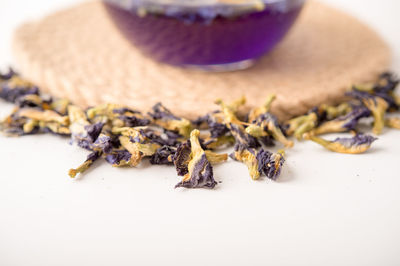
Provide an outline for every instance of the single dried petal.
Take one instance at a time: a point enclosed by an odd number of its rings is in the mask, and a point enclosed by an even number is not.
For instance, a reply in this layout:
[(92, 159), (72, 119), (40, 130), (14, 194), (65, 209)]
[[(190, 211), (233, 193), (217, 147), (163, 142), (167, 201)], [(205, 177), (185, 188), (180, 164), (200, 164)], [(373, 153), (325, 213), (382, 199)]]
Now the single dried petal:
[(373, 142), (377, 139), (369, 135), (357, 134), (356, 136), (349, 138), (338, 138), (332, 141), (329, 141), (309, 134), (305, 138), (313, 141), (334, 152), (352, 154), (357, 154), (362, 153), (368, 150)]
[(188, 173), (184, 177), (182, 181), (178, 183), (175, 187), (196, 188), (214, 188), (217, 183), (213, 177), (213, 170), (211, 164), (208, 160), (206, 154), (202, 148), (198, 139), (200, 132), (197, 130), (193, 130), (190, 135), (190, 141), (191, 147), (190, 160), (188, 163)]
[(381, 133), (384, 126), (384, 118), (385, 114), (388, 109), (389, 105), (385, 100), (380, 97), (374, 96), (366, 92), (359, 91), (355, 90), (347, 94), (359, 100), (371, 111), (372, 115), (374, 118), (373, 133), (377, 135)]

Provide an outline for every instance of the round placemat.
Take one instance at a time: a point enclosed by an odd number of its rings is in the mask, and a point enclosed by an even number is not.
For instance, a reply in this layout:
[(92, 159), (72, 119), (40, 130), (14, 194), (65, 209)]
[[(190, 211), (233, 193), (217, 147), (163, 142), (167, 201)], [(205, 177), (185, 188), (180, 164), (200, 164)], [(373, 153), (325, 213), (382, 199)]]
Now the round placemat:
[(271, 53), (261, 58), (257, 64), (249, 69), (235, 72), (213, 73), (178, 68), (156, 62), (144, 56), (121, 34), (107, 13), (106, 7), (99, 1), (84, 3), (66, 10), (62, 10), (39, 21), (23, 25), (14, 33), (13, 50), (18, 68), (25, 77), (37, 84), (45, 91), (59, 97), (66, 97), (83, 107), (109, 102), (122, 104), (147, 112), (156, 102), (160, 101), (178, 115), (191, 118), (216, 109), (213, 101), (217, 98), (222, 98), (228, 101), (244, 95), (248, 98), (248, 107), (262, 104), (268, 94), (277, 93), (277, 99), (271, 110), (282, 120), (306, 112), (309, 108), (322, 103), (335, 103), (341, 99), (345, 90), (355, 83), (368, 82), (389, 67), (391, 57), (389, 48), (376, 33), (356, 19), (342, 12), (315, 1), (308, 1), (297, 23), (282, 43)]

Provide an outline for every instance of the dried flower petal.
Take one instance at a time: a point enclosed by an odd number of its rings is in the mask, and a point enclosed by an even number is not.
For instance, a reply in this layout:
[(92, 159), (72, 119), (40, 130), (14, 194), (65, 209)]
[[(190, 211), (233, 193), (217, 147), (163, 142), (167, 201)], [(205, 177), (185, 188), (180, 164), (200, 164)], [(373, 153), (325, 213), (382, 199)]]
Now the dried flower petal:
[[(235, 145), (234, 150), (244, 150), (248, 148), (256, 148), (260, 146), (260, 145), (257, 139), (247, 133), (243, 125), (244, 123), (239, 120), (234, 113), (235, 109), (231, 105), (227, 105), (221, 100), (217, 101), (221, 108), (224, 115), (224, 122), (230, 131), (231, 135), (235, 138)], [(236, 101), (239, 102), (241, 101)], [(235, 106), (237, 105), (232, 105)]]
[(131, 155), (131, 161), (130, 159), (131, 166), (136, 166), (141, 162), (142, 158), (147, 156), (151, 156), (155, 154), (158, 148), (160, 148), (160, 145), (153, 143), (145, 143), (135, 142), (132, 138), (125, 136), (121, 136), (120, 135), (119, 140), (122, 146), (123, 147), (127, 150), (128, 150)]
[(215, 111), (213, 112), (208, 114), (202, 117), (200, 117), (192, 123), (197, 126), (197, 127), (209, 129), (212, 138), (216, 139), (229, 133), (229, 130), (223, 122), (224, 122), (224, 117), (221, 111)]
[(258, 180), (261, 174), (259, 170), (259, 165), (256, 157), (257, 155), (257, 150), (253, 148), (248, 148), (246, 149), (240, 150), (236, 150), (229, 156), (233, 159), (239, 161), (243, 163), (247, 166), (249, 173), (250, 177), (254, 180)]
[(361, 101), (371, 112), (374, 118), (373, 133), (377, 135), (379, 135), (381, 132), (384, 126), (384, 117), (387, 110), (389, 106), (387, 102), (383, 99), (380, 97), (376, 97), (366, 92), (356, 91), (358, 90), (354, 90), (351, 92), (347, 94)]
[(210, 188), (214, 188), (217, 183), (214, 179), (213, 174), (213, 170), (211, 164), (207, 159), (206, 153), (204, 151), (201, 146), (198, 138), (201, 133), (197, 130), (193, 130), (190, 135), (190, 142), (191, 148), (190, 159), (187, 167), (188, 171), (185, 175), (182, 181), (178, 183), (175, 187), (196, 188), (203, 188), (201, 187)]
[(181, 135), (188, 138), (192, 129), (192, 125), (190, 121), (186, 119), (182, 118), (180, 118), (172, 114), (172, 112), (165, 107), (160, 103), (158, 103), (152, 108), (153, 112), (148, 114), (153, 118), (155, 124), (156, 124), (168, 130), (175, 131), (179, 133)]
[(114, 167), (118, 167), (129, 166), (131, 165), (131, 154), (126, 150), (114, 150), (105, 156), (105, 160), (109, 163)]
[(270, 152), (263, 149), (258, 150), (249, 148), (251, 149), (240, 151), (236, 151), (230, 155), (233, 159), (244, 163), (248, 168), (249, 174), (252, 179), (255, 180), (259, 179), (262, 174), (266, 176), (270, 179), (275, 180), (279, 177), (283, 164), (285, 160), (283, 156), (283, 151), (281, 151), (276, 154)]
[(323, 123), (318, 127), (309, 132), (315, 135), (318, 135), (330, 133), (334, 133), (347, 132), (355, 129), (358, 123), (361, 118), (370, 117), (371, 113), (368, 108), (362, 106), (354, 107), (352, 111), (345, 115), (337, 118), (333, 120)]
[(173, 159), (178, 176), (184, 176), (189, 172), (188, 167), (189, 162), (191, 158), (191, 147), (190, 142), (185, 142), (178, 146), (178, 147)]
[(173, 164), (173, 159), (176, 152), (177, 148), (163, 145), (160, 149), (159, 147), (156, 152), (151, 156), (150, 161), (151, 164), (160, 165), (168, 165)]
[(0, 84), (0, 98), (1, 98), (9, 102), (16, 103), (19, 98), (28, 95), (39, 95), (39, 91), (37, 87), (33, 86), (30, 82), (26, 81), (15, 75), (11, 77), (11, 78)]
[(257, 159), (258, 165), (258, 171), (263, 174), (268, 178), (273, 180), (277, 180), (281, 172), (282, 167), (285, 161), (284, 154), (283, 150), (278, 152), (279, 153), (274, 154), (268, 151), (261, 149), (261, 150), (257, 152), (256, 161)]
[(353, 137), (349, 138), (338, 138), (332, 141), (330, 141), (308, 134), (305, 138), (313, 141), (334, 152), (352, 154), (357, 154), (362, 153), (368, 150), (373, 142), (377, 139), (368, 135), (358, 134)]
[(251, 125), (246, 128), (246, 132), (254, 137), (258, 138), (262, 137), (271, 136), (276, 140), (280, 142), (286, 146), (284, 147), (291, 147), (295, 144), (292, 141), (288, 140), (282, 131), (281, 127), (278, 122), (277, 118), (273, 115), (267, 112), (261, 114), (254, 120), (253, 120)]

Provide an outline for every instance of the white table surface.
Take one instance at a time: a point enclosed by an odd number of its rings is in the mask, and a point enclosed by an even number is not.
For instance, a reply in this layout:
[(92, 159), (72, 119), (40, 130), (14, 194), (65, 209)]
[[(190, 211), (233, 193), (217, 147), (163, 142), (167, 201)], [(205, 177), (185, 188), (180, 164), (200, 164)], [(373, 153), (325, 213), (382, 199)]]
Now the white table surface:
[[(279, 183), (267, 180), (251, 181), (244, 165), (232, 162), (215, 167), (215, 178), (222, 183), (214, 190), (198, 190), (172, 189), (179, 180), (172, 168), (159, 166), (134, 169), (115, 169), (101, 162), (80, 179), (72, 180), (67, 175), (68, 169), (81, 163), (85, 158), (87, 152), (67, 144), (68, 140), (53, 136), (31, 136), (19, 138), (0, 138), (0, 265), (53, 265), (365, 265), (400, 265), (400, 131), (391, 130), (384, 133), (368, 153), (356, 156), (331, 153), (312, 143), (298, 143), (288, 153), (287, 161)], [(400, 73), (400, 43), (399, 21), (400, 0), (367, 1), (363, 0), (325, 0), (358, 16), (380, 32), (394, 50), (394, 70)], [(25, 20), (39, 17), (55, 9), (78, 1), (64, 0), (50, 1), (0, 0), (0, 65), (4, 66), (12, 62), (10, 54), (10, 37), (14, 27)], [(11, 109), (11, 105), (0, 102), (0, 115), (5, 116)]]

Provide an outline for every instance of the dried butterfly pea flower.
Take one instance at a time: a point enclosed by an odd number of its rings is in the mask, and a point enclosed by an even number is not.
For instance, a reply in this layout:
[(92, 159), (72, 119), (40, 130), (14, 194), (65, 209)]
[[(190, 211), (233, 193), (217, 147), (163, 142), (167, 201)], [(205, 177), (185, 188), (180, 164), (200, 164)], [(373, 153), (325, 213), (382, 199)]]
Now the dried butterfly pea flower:
[(81, 174), (91, 167), (90, 166), (95, 162), (95, 161), (101, 157), (101, 152), (96, 152), (96, 151), (89, 154), (86, 160), (83, 164), (78, 167), (74, 169), (70, 169), (68, 173), (71, 178), (75, 178), (77, 174)]
[[(177, 172), (179, 176), (183, 176), (188, 173), (188, 164), (191, 159), (192, 153), (190, 140), (188, 140), (180, 144), (177, 148), (175, 153), (173, 157), (173, 161), (175, 165), (176, 169)], [(221, 163), (227, 160), (229, 155), (225, 154), (218, 154), (213, 152), (209, 150), (204, 150), (203, 146), (200, 142), (200, 138), (199, 140), (200, 146), (204, 151), (206, 155), (208, 161), (212, 164)]]
[[(174, 162), (177, 169), (178, 175), (184, 175), (183, 180), (174, 187), (197, 188), (214, 188), (217, 183), (214, 179), (213, 174), (213, 170), (210, 162), (207, 157), (206, 152), (202, 148), (199, 141), (200, 132), (196, 129), (191, 132), (190, 137), (190, 147), (189, 144), (182, 147), (178, 147)], [(219, 156), (213, 157), (219, 160)]]
[(256, 161), (257, 159), (258, 165), (258, 171), (263, 174), (268, 178), (273, 180), (277, 180), (277, 179), (280, 175), (282, 167), (285, 161), (284, 155), (284, 151), (278, 151), (278, 153), (274, 154), (268, 151), (261, 149), (261, 150), (257, 152)]
[(121, 136), (120, 135), (119, 140), (123, 148), (125, 148), (131, 154), (130, 165), (132, 166), (136, 166), (141, 162), (142, 158), (147, 156), (151, 156), (155, 154), (158, 148), (160, 148), (160, 145), (152, 143), (145, 143), (147, 144), (136, 142), (132, 142), (132, 139), (126, 136)]
[(309, 114), (297, 117), (292, 119), (287, 122), (285, 126), (286, 132), (287, 135), (290, 136), (294, 135), (298, 140), (302, 139), (304, 133), (308, 132), (315, 128), (317, 126), (318, 122), (318, 117), (316, 113), (314, 112), (309, 113)]
[(162, 127), (167, 130), (178, 132), (181, 135), (188, 138), (193, 127), (190, 121), (186, 119), (182, 118), (180, 118), (172, 114), (172, 112), (165, 107), (160, 103), (157, 103), (154, 107), (153, 105), (152, 112), (147, 113), (152, 117), (154, 123)]
[[(39, 95), (39, 91), (37, 87), (32, 87), (30, 83), (28, 84), (22, 84), (22, 82), (18, 83), (16, 80), (16, 75), (6, 82), (0, 84), (0, 98), (1, 98), (6, 101), (14, 103), (21, 97), (28, 95)], [(29, 86), (24, 86), (27, 85)]]
[(141, 134), (145, 136), (151, 142), (158, 144), (162, 146), (169, 146), (176, 147), (181, 143), (183, 139), (181, 135), (172, 131), (164, 130), (161, 132), (157, 130), (155, 130), (143, 129), (142, 131), (141, 129)]
[(173, 159), (175, 154), (177, 150), (177, 148), (169, 146), (164, 145), (156, 150), (156, 151), (150, 158), (150, 162), (151, 164), (160, 165), (168, 165), (173, 164)]
[(327, 120), (329, 121), (339, 117), (344, 116), (351, 112), (352, 111), (352, 107), (347, 101), (336, 106), (329, 105), (325, 104), (323, 104), (318, 107), (317, 106), (317, 111), (319, 114), (319, 122), (323, 122)]
[(229, 130), (223, 122), (224, 120), (223, 114), (219, 111), (214, 111), (204, 116), (199, 118), (193, 122), (197, 127), (209, 129), (209, 130), (211, 134), (211, 138), (217, 138), (223, 136), (224, 136), (229, 133)]
[(150, 142), (148, 138), (143, 133), (143, 127), (139, 127), (133, 128), (125, 127), (123, 128), (113, 128), (112, 131), (113, 134), (122, 134), (119, 138), (120, 143), (123, 148), (127, 150), (131, 154), (130, 163), (131, 166), (137, 166), (141, 161), (143, 157), (150, 156), (154, 155), (161, 146), (158, 144)]
[(254, 180), (258, 180), (263, 173), (266, 176), (270, 179), (275, 180), (279, 177), (283, 164), (285, 160), (283, 156), (283, 151), (281, 151), (276, 154), (274, 154), (261, 148), (258, 152), (255, 148), (250, 148), (241, 151), (239, 150), (235, 151), (229, 156), (233, 159), (241, 162), (245, 164), (248, 168), (249, 173), (250, 177)]
[(42, 110), (30, 108), (26, 108), (22, 109), (16, 108), (12, 114), (5, 119), (2, 123), (2, 130), (6, 135), (11, 136), (17, 136), (29, 134), (44, 133), (53, 133), (61, 135), (69, 135), (70, 133), (68, 126), (69, 121), (67, 116), (62, 116), (55, 112), (50, 110)]
[(105, 160), (114, 167), (118, 167), (131, 166), (131, 159), (132, 155), (126, 150), (125, 149), (122, 149), (118, 150), (113, 150), (108, 154), (105, 156)]
[(249, 121), (252, 123), (246, 128), (246, 132), (254, 137), (258, 138), (272, 136), (276, 140), (280, 142), (286, 146), (284, 147), (291, 147), (295, 144), (292, 141), (288, 140), (282, 131), (281, 127), (278, 122), (277, 118), (269, 112), (270, 106), (275, 98), (276, 96), (272, 95), (268, 97), (266, 102), (263, 106), (256, 108), (251, 111), (249, 117)]
[(358, 134), (353, 137), (349, 138), (338, 138), (332, 141), (329, 141), (316, 136), (310, 134), (306, 134), (305, 138), (315, 142), (321, 145), (327, 149), (334, 152), (352, 154), (357, 154), (362, 153), (368, 150), (373, 142), (377, 139), (368, 135)]
[(384, 117), (387, 110), (389, 106), (387, 102), (383, 99), (380, 97), (376, 97), (366, 92), (358, 91), (354, 90), (351, 92), (347, 94), (361, 101), (371, 112), (374, 119), (373, 129), (372, 130), (374, 134), (379, 135), (381, 132), (384, 126)]
[(259, 166), (257, 158), (256, 159), (257, 154), (257, 150), (253, 148), (247, 148), (245, 149), (240, 150), (236, 150), (229, 156), (233, 159), (239, 161), (243, 163), (247, 166), (249, 173), (250, 177), (254, 180), (258, 180), (261, 174), (259, 170)]
[[(224, 120), (224, 116), (221, 111), (217, 110), (197, 119), (193, 123), (196, 127), (208, 129), (209, 134), (202, 134), (201, 138), (204, 140), (203, 143), (204, 147), (208, 149), (216, 149), (224, 146), (234, 144), (234, 139), (230, 132), (229, 128), (225, 125)], [(238, 101), (234, 104), (238, 105)], [(231, 107), (236, 109), (237, 107)]]
[(100, 133), (93, 143), (90, 148), (94, 151), (98, 151), (103, 153), (101, 154), (107, 154), (111, 153), (114, 147), (113, 146), (112, 138), (109, 136), (103, 133)]
[[(268, 174), (268, 178), (275, 178), (279, 175), (281, 166), (279, 162), (277, 165), (278, 167), (276, 172), (274, 171), (269, 172), (268, 170), (271, 167), (275, 167), (275, 163), (273, 166), (272, 165), (269, 160), (266, 160), (266, 153), (262, 148), (258, 152), (256, 148), (260, 146), (257, 140), (252, 136), (247, 133), (244, 127), (242, 122), (237, 119), (231, 108), (230, 108), (221, 101), (217, 102), (221, 105), (224, 116), (224, 121), (230, 130), (236, 141), (234, 148), (234, 152), (229, 156), (233, 159), (244, 163), (248, 168), (250, 176), (253, 180), (257, 180), (264, 173)], [(276, 176), (270, 174), (275, 172)], [(277, 158), (281, 158), (277, 154)], [(284, 160), (282, 160), (282, 165)]]
[[(234, 108), (238, 105), (227, 105), (221, 100), (219, 100), (215, 103), (219, 104), (224, 115), (224, 122), (230, 131), (231, 135), (235, 138), (235, 150), (244, 150), (248, 148), (256, 148), (260, 146), (260, 145), (257, 139), (247, 133), (243, 125), (244, 123), (242, 122), (236, 117), (235, 112), (237, 108)], [(240, 102), (239, 100), (235, 102)]]
[(390, 117), (385, 120), (385, 126), (392, 128), (399, 129), (400, 129), (400, 118), (398, 117)]
[(101, 122), (92, 124), (88, 121), (85, 113), (82, 109), (78, 107), (73, 105), (68, 105), (68, 116), (69, 118), (72, 143), (77, 143), (77, 145), (81, 147), (89, 150), (93, 150), (93, 144), (96, 140), (100, 134), (105, 124)]
[(113, 104), (104, 104), (88, 109), (87, 111), (87, 115), (90, 120), (95, 120), (99, 121), (100, 120), (107, 121), (111, 122), (114, 127), (132, 127), (145, 126), (150, 124), (150, 120), (146, 118), (139, 112), (119, 105)]
[(173, 158), (173, 160), (178, 176), (185, 176), (189, 172), (188, 168), (188, 164), (191, 158), (191, 146), (189, 141), (187, 141), (178, 146)]
[(334, 133), (347, 132), (355, 129), (358, 123), (361, 118), (370, 117), (372, 112), (367, 108), (363, 106), (355, 106), (351, 112), (343, 116), (337, 118), (333, 120), (325, 122), (316, 128), (309, 132), (314, 135), (318, 135), (330, 133)]

